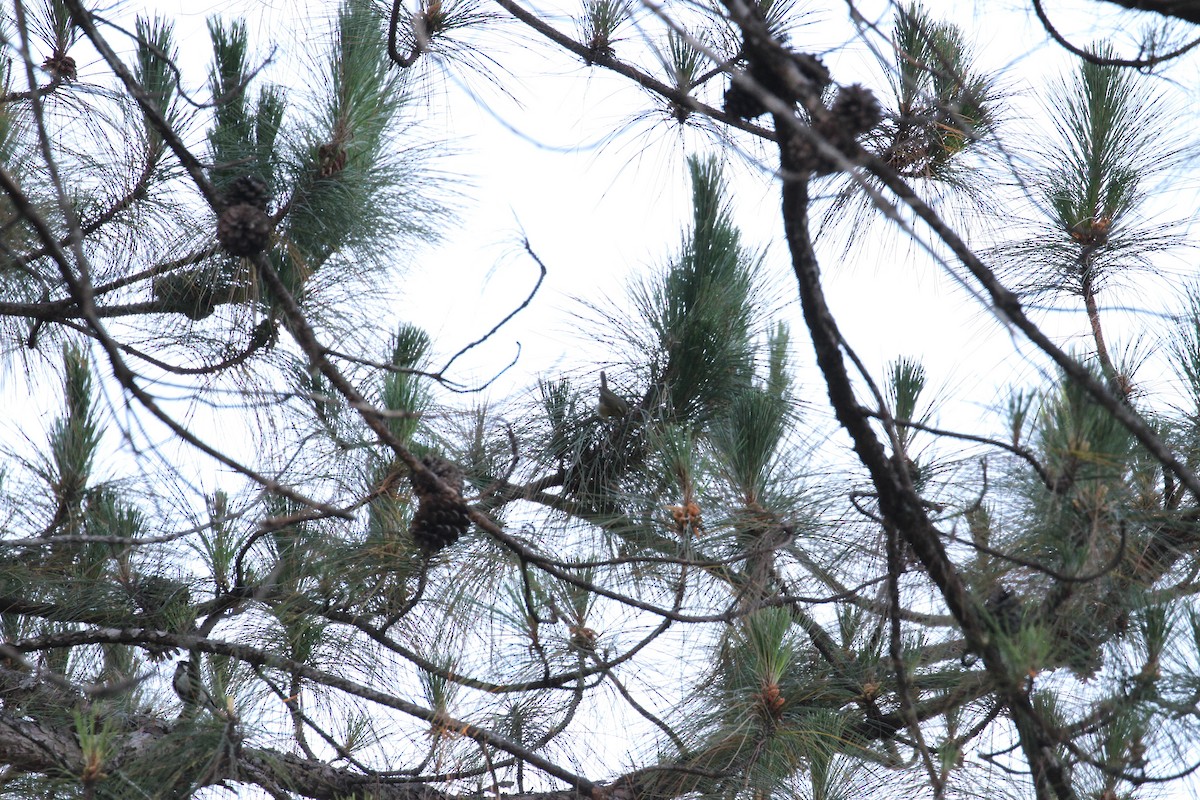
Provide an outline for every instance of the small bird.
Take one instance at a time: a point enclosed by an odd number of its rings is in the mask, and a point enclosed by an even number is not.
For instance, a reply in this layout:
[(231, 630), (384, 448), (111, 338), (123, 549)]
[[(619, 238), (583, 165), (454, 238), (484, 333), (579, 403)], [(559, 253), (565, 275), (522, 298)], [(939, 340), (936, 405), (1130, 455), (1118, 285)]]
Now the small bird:
[(598, 407), (599, 416), (606, 419), (613, 418), (622, 418), (628, 415), (630, 409), (629, 404), (626, 400), (608, 388), (605, 371), (600, 371), (600, 385)]
[(190, 660), (184, 660), (177, 664), (173, 679), (173, 689), (185, 706), (185, 712), (190, 708), (201, 706), (209, 708), (215, 708), (215, 703), (201, 682), (198, 670)]
[(991, 616), (991, 621), (1000, 632), (1006, 635), (1012, 635), (1019, 631), (1023, 624), (1025, 615), (1025, 611), (1020, 597), (1011, 590), (1002, 585), (997, 585), (991, 591), (985, 601), (985, 609)]

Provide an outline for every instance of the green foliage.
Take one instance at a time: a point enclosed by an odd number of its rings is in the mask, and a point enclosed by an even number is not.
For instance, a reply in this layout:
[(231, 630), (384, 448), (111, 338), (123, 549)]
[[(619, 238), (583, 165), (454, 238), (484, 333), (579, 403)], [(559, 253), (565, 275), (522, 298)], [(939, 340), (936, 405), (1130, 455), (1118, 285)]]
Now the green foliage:
[[(691, 41), (682, 34), (673, 31), (668, 34), (667, 45), (667, 61), (666, 65), (675, 87), (681, 92), (688, 93), (694, 87), (701, 72), (704, 61), (704, 55)], [(680, 113), (686, 113), (681, 108)]]
[(409, 325), (400, 326), (392, 344), (391, 371), (384, 377), (381, 401), (384, 408), (396, 415), (387, 421), (395, 438), (407, 444), (411, 443), (420, 424), (422, 411), (427, 407), (430, 401), (429, 391), (421, 376), (413, 372), (424, 367), (432, 343), (424, 331)]
[(215, 592), (219, 593), (226, 592), (231, 588), (237, 557), (244, 543), (233, 528), (227, 493), (218, 490), (206, 500), (208, 520), (200, 532), (199, 542), (194, 548), (204, 561), (212, 578)]
[[(443, 658), (438, 660), (436, 671), (421, 669), (418, 673), (422, 694), (425, 704), (436, 713), (448, 716), (452, 709), (455, 697), (460, 687), (448, 680), (446, 675), (454, 670), (454, 665), (451, 660)], [(435, 722), (434, 732), (440, 734), (446, 731), (437, 731)]]
[[(179, 59), (178, 51), (173, 42), (173, 26), (169, 21), (155, 17), (152, 21), (139, 17), (136, 23), (138, 45), (135, 78), (145, 90), (151, 103), (167, 122), (173, 126), (178, 122), (178, 115), (174, 103), (176, 91), (174, 65)], [(160, 132), (144, 114), (147, 161), (154, 164), (163, 156), (165, 146)]]
[[(9, 165), (14, 158), (18, 143), (19, 129), (13, 116), (6, 108), (0, 107), (0, 162)], [(0, 92), (7, 93), (9, 89), (9, 74), (4, 62), (0, 59)]]
[[(1032, 181), (1039, 192), (1038, 229), (1027, 241), (1000, 249), (1023, 289), (1035, 295), (1082, 297), (1089, 305), (1111, 280), (1135, 270), (1153, 269), (1150, 258), (1180, 241), (1172, 220), (1150, 224), (1141, 213), (1155, 192), (1151, 181), (1180, 159), (1174, 140), (1172, 110), (1158, 94), (1148, 90), (1147, 78), (1115, 66), (1081, 61), (1074, 75), (1053, 87), (1046, 102), (1057, 136), (1041, 145), (1040, 163)], [(1111, 58), (1112, 48), (1104, 44), (1091, 50), (1097, 58)]]
[(601, 56), (612, 56), (618, 30), (630, 19), (634, 6), (630, 0), (585, 0), (583, 17), (580, 23), (580, 37), (594, 57)]
[(650, 367), (651, 398), (675, 418), (701, 425), (723, 405), (732, 388), (746, 385), (752, 373), (754, 360), (753, 338), (760, 322), (755, 297), (755, 261), (740, 243), (740, 236), (730, 217), (718, 161), (693, 158), (689, 163), (692, 178), (693, 228), (685, 238), (678, 260), (663, 277), (638, 289), (635, 303), (654, 334)]
[[(789, 431), (791, 404), (787, 358), (788, 338), (786, 326), (770, 327), (757, 298), (761, 262), (744, 249), (731, 218), (720, 164), (712, 159), (690, 159), (693, 208), (691, 229), (685, 233), (680, 253), (667, 269), (634, 285), (631, 291), (634, 318), (622, 311), (600, 311), (616, 342), (629, 342), (631, 360), (643, 386), (631, 396), (613, 377), (612, 390), (629, 409), (617, 418), (594, 411), (596, 404), (565, 379), (541, 382), (541, 403), (545, 417), (544, 452), (568, 470), (564, 484), (568, 494), (599, 514), (655, 512), (638, 499), (671, 488), (682, 509), (695, 503), (706, 466), (700, 467), (691, 450), (703, 444), (711, 448), (716, 468), (748, 508), (760, 508), (772, 483), (771, 467)], [(632, 531), (628, 534), (644, 542), (652, 540)], [(675, 522), (688, 528), (687, 513)]]
[(722, 414), (713, 421), (709, 435), (720, 469), (726, 472), (731, 487), (741, 496), (746, 507), (754, 507), (763, 500), (770, 486), (772, 466), (792, 421), (786, 399), (762, 389), (747, 387), (736, 391), (730, 398)]
[[(890, 103), (879, 97), (884, 119), (860, 138), (864, 148), (902, 176), (923, 198), (966, 226), (998, 213), (992, 180), (1000, 179), (993, 172), (994, 143), (1007, 116), (997, 75), (983, 71), (965, 32), (953, 23), (936, 19), (919, 1), (897, 5), (889, 45), (876, 52), (891, 92)], [(866, 172), (847, 182), (823, 210), (821, 232), (838, 227), (848, 249), (872, 238), (866, 235), (870, 225), (879, 219), (871, 200), (860, 191), (862, 179), (874, 185), (875, 177)], [(832, 86), (824, 99), (828, 104), (834, 95)]]
[(247, 35), (245, 22), (235, 21), (227, 25), (221, 19), (214, 17), (208, 21), (208, 28), (213, 45), (214, 61), (209, 74), (209, 87), (214, 99), (214, 127), (208, 132), (215, 165), (230, 165), (240, 162), (251, 140), (251, 131), (245, 89), (248, 80), (247, 59)]
[[(731, 772), (744, 775), (753, 786), (776, 791), (790, 787), (798, 770), (813, 769), (813, 784), (821, 783), (835, 753), (843, 747), (847, 736), (844, 718), (829, 711), (845, 698), (816, 671), (808, 654), (796, 639), (791, 616), (785, 609), (767, 609), (747, 615), (720, 645), (715, 657), (718, 668), (711, 698), (711, 716), (702, 714), (703, 741), (693, 747), (692, 767), (712, 773)], [(709, 789), (707, 780), (700, 785), (713, 794), (732, 794), (742, 787), (719, 780)]]
[(69, 529), (77, 524), (100, 441), (100, 431), (93, 404), (90, 362), (84, 352), (77, 347), (67, 345), (63, 347), (65, 413), (52, 425), (48, 447), (50, 462), (46, 465), (43, 476), (50, 485), (57, 507), (51, 526), (65, 525)]
[(214, 103), (213, 126), (208, 133), (213, 169), (212, 178), (219, 191), (226, 189), (234, 179), (247, 175), (262, 179), (272, 191), (276, 185), (277, 169), (280, 158), (275, 149), (284, 110), (284, 100), (280, 90), (274, 87), (261, 88), (256, 105), (251, 106), (249, 87), (258, 68), (250, 62), (247, 28), (243, 21), (237, 20), (227, 23), (214, 16), (207, 24), (212, 41), (214, 58), (209, 74), (209, 87)]
[(893, 86), (898, 117), (894, 125), (884, 127), (883, 132), (890, 140), (884, 149), (884, 156), (899, 173), (913, 177), (957, 183), (955, 158), (992, 133), (996, 125), (995, 108), (997, 101), (992, 79), (977, 72), (963, 33), (952, 24), (935, 20), (921, 5), (914, 3), (899, 9), (895, 19), (894, 47), (895, 55)]
[[(1061, 84), (1051, 103), (1063, 148), (1054, 153), (1061, 166), (1049, 174), (1049, 199), (1056, 224), (1080, 244), (1104, 245), (1123, 220), (1139, 199), (1139, 182), (1145, 178), (1147, 168), (1163, 158), (1160, 128), (1153, 123), (1165, 112), (1158, 103), (1143, 100), (1143, 90), (1136, 75), (1116, 67), (1083, 61), (1071, 85)], [(1100, 46), (1093, 52), (1103, 58), (1112, 56), (1111, 46)]]
[(399, 233), (431, 233), (419, 195), (413, 192), (423, 178), (414, 171), (413, 155), (390, 146), (388, 134), (396, 128), (401, 110), (409, 101), (404, 74), (390, 70), (385, 39), (367, 0), (350, 0), (342, 6), (337, 18), (337, 30), (326, 68), (322, 97), (314, 125), (303, 132), (299, 148), (285, 167), (293, 192), (283, 234), (289, 246), (279, 263), (280, 274), (291, 291), (303, 295), (303, 284), (335, 254), (352, 249), (362, 254), (355, 267), (361, 270), (386, 253), (385, 243)]
[[(892, 364), (887, 385), (888, 398), (891, 404), (893, 418), (899, 423), (915, 422), (922, 423), (927, 422), (927, 415), (918, 413), (918, 404), (926, 382), (926, 372), (920, 362), (906, 358), (900, 358)], [(911, 428), (901, 424), (896, 428), (902, 450), (906, 448), (915, 430)]]
[[(67, 4), (61, 0), (46, 0), (34, 8), (33, 33), (54, 53), (63, 55), (78, 38), (78, 32), (72, 22)], [(9, 37), (4, 37), (6, 42)]]
[(1133, 440), (1128, 430), (1122, 426), (1086, 392), (1073, 381), (1062, 379), (1056, 393), (1045, 400), (1040, 416), (1038, 448), (1058, 491), (1066, 492), (1073, 488), (1100, 484), (1115, 485), (1122, 481), (1128, 461), (1132, 454)]
[(778, 684), (789, 672), (797, 656), (795, 649), (798, 644), (790, 639), (792, 628), (790, 614), (784, 609), (767, 609), (747, 616), (740, 628), (735, 630), (724, 657), (730, 659), (728, 679), (731, 687), (743, 687), (754, 695), (770, 684)]
[(782, 41), (788, 41), (793, 29), (809, 22), (809, 17), (813, 12), (803, 3), (793, 0), (761, 0), (757, 4), (769, 33)]

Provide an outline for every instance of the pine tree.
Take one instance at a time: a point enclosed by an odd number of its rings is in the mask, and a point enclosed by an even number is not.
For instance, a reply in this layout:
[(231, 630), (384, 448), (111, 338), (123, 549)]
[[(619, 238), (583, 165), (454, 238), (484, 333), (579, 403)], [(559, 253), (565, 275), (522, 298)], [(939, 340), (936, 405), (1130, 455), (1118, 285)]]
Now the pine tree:
[[(1076, 48), (1034, 4), (1048, 32), (1078, 57), (1067, 77), (1047, 85), (1041, 117), (1016, 134), (1003, 78), (979, 67), (968, 33), (917, 4), (899, 5), (887, 26), (856, 15), (815, 26), (788, 1), (651, 6), (587, 0), (571, 25), (513, 3), (343, 1), (326, 9), (330, 34), (286, 66), (317, 65), (304, 79), (281, 82), (250, 23), (213, 17), (208, 71), (190, 75), (171, 20), (140, 17), (127, 26), (75, 0), (4, 4), (0, 74), (0, 325), (6, 369), (24, 369), (33, 400), (55, 399), (43, 422), (6, 441), (0, 484), (0, 797), (243, 797), (452, 799), (490, 795), (517, 800), (925, 796), (1120, 799), (1188, 789), (1198, 729), (1200, 430), (1200, 294), (1186, 286), (1167, 326), (1112, 324), (1190, 239), (1160, 199), (1192, 174), (1166, 88), (1143, 73), (1181, 60), (1159, 28), (1132, 58), (1110, 44)], [(664, 261), (576, 311), (587, 336), (609, 348), (609, 357), (525, 380), (515, 399), (492, 403), (453, 370), (458, 358), (391, 304), (405, 254), (451, 231), (453, 193), (436, 160), (450, 145), (429, 138), (439, 78), (503, 63), (504, 19), (543, 40), (563, 71), (612, 72), (653, 95), (656, 114), (709, 152), (686, 157), (691, 214)], [(999, 398), (977, 428), (945, 410), (955, 398), (923, 359), (899, 353), (882, 369), (863, 360), (835, 317), (821, 260), (864, 253), (869, 232), (930, 250), (984, 317), (1000, 319), (1038, 375), (1036, 385), (991, 384)], [(739, 229), (734, 178), (750, 161), (780, 197), (783, 246), (765, 249)], [(814, 52), (839, 34), (874, 49), (878, 71), (851, 77), (838, 51)], [(1041, 308), (1080, 310), (1080, 328), (1054, 336)], [(778, 302), (778, 260), (788, 264), (800, 309)], [(460, 305), (462, 287), (446, 286), (447, 307)], [(1169, 365), (1176, 380), (1138, 374)]]

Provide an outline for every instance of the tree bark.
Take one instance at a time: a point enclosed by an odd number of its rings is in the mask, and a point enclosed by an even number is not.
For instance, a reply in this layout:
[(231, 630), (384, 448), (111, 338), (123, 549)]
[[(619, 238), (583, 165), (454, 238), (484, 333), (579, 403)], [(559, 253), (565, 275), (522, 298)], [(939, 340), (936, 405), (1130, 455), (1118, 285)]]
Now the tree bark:
[(1121, 6), (1127, 9), (1145, 11), (1190, 22), (1196, 24), (1200, 24), (1200, 1), (1196, 0), (1102, 0), (1105, 2)]

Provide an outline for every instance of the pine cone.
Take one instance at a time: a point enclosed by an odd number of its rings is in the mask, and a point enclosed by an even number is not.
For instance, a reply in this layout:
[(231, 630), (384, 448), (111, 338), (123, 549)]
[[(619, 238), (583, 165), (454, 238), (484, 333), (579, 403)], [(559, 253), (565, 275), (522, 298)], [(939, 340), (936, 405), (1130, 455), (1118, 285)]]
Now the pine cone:
[[(748, 73), (766, 92), (790, 104), (799, 99), (780, 77), (777, 70), (766, 64), (751, 60), (748, 66)], [(831, 75), (819, 57), (806, 53), (793, 52), (789, 50), (788, 55), (801, 74), (811, 84), (807, 89), (800, 87), (801, 92), (812, 90), (818, 93), (831, 82)], [(743, 52), (748, 49), (744, 39)]]
[[(460, 468), (453, 462), (435, 455), (426, 455), (421, 460), (423, 465), (432, 472), (445, 484), (461, 495), (464, 484), (464, 478)], [(423, 474), (414, 473), (410, 478), (414, 491), (422, 501), (440, 493), (436, 485)]]
[(271, 224), (269, 217), (263, 210), (251, 204), (241, 203), (227, 208), (218, 219), (217, 230), (217, 239), (230, 254), (237, 256), (251, 256), (265, 249), (270, 240)]
[(748, 120), (753, 119), (766, 113), (767, 109), (760, 99), (747, 89), (732, 81), (729, 87), (724, 93), (724, 109), (727, 114)]
[(838, 167), (831, 161), (819, 153), (815, 144), (806, 136), (799, 133), (792, 133), (785, 145), (794, 164), (793, 169), (800, 172), (811, 172), (817, 175), (826, 175), (838, 171)]
[[(426, 475), (414, 473), (410, 479), (419, 503), (410, 525), (410, 532), (417, 543), (426, 550), (434, 552), (452, 544), (470, 527), (471, 522), (467, 507), (460, 499), (447, 497)], [(452, 462), (435, 455), (428, 455), (422, 458), (422, 463), (460, 497), (464, 486), (464, 477), (459, 467)]]
[(270, 198), (269, 188), (266, 182), (258, 176), (246, 175), (237, 178), (227, 187), (224, 193), (224, 199), (228, 207), (244, 204), (252, 206), (265, 211)]
[(431, 552), (435, 552), (455, 543), (458, 539), (469, 528), (471, 520), (464, 504), (429, 499), (420, 503), (410, 525), (410, 532), (417, 544)]
[(871, 130), (882, 120), (882, 110), (872, 91), (858, 84), (840, 88), (830, 111), (841, 121), (853, 137)]
[(338, 174), (344, 169), (347, 162), (348, 155), (345, 148), (336, 143), (327, 143), (319, 146), (317, 151), (318, 173), (321, 178), (328, 178)]
[(804, 77), (813, 82), (821, 90), (832, 82), (832, 76), (819, 57), (808, 53), (792, 53), (792, 59)]
[(598, 635), (596, 631), (590, 628), (580, 625), (569, 625), (568, 630), (570, 634), (570, 643), (573, 648), (587, 652), (595, 652), (597, 643)]
[(56, 51), (42, 62), (42, 67), (51, 73), (54, 78), (58, 78), (65, 82), (74, 82), (77, 77), (77, 66), (73, 57)]

